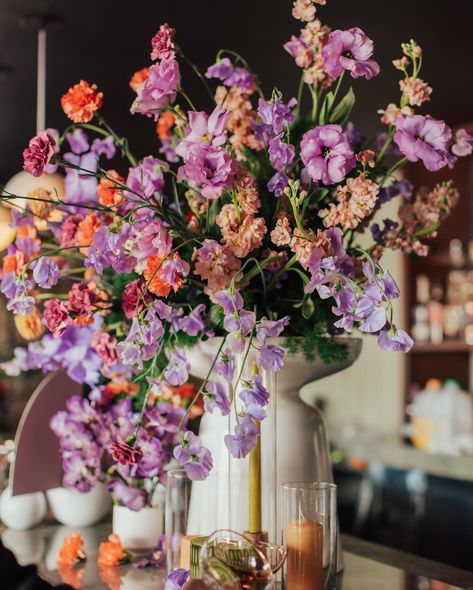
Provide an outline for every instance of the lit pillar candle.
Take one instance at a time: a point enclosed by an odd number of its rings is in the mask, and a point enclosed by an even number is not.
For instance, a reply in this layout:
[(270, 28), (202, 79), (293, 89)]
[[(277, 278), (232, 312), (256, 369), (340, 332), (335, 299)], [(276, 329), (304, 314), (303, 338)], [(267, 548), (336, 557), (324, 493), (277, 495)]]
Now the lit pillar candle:
[(323, 586), (323, 530), (322, 525), (318, 522), (311, 520), (302, 519), (289, 522), (286, 531), (286, 543), (288, 548), (286, 586), (288, 590), (322, 590)]

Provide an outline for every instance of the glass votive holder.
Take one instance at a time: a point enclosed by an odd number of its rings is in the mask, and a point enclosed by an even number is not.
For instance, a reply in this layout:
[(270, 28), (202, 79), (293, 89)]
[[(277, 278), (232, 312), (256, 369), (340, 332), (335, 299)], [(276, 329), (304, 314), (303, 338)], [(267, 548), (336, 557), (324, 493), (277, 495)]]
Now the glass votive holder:
[(336, 583), (337, 543), (336, 485), (331, 483), (315, 482), (293, 482), (282, 484), (282, 543), (287, 546), (288, 553), (284, 571), (285, 590), (328, 590), (334, 588)]
[(183, 469), (173, 469), (168, 471), (167, 475), (166, 492), (165, 515), (165, 531), (167, 563), (168, 572), (180, 567), (189, 568), (190, 554), (190, 540), (187, 544), (187, 532), (188, 512), (191, 488), (191, 481)]

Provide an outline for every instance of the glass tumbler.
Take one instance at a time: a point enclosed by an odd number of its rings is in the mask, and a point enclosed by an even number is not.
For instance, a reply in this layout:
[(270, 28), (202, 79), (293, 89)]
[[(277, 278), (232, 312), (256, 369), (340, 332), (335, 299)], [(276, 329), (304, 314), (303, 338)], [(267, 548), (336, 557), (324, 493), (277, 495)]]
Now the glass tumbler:
[[(186, 544), (186, 539), (188, 515), (189, 504), (191, 488), (191, 480), (187, 477), (186, 472), (182, 469), (172, 469), (167, 473), (165, 516), (165, 528), (166, 546), (167, 564), (168, 572), (183, 566), (189, 567), (187, 563), (189, 561), (190, 549), (190, 541)], [(188, 555), (186, 560), (186, 546)]]
[(285, 568), (285, 574), (284, 578), (286, 590), (328, 590), (334, 588), (336, 583), (337, 543), (336, 484), (317, 482), (293, 482), (282, 484), (282, 543), (287, 546), (288, 552)]

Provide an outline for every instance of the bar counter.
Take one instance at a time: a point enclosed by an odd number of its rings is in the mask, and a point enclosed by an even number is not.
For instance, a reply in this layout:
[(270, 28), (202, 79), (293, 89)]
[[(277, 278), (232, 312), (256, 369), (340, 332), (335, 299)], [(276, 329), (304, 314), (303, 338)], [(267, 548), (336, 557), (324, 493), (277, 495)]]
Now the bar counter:
[[(440, 590), (473, 589), (473, 573), (443, 565), (405, 553), (347, 536), (341, 536), (344, 550), (345, 569), (338, 581), (337, 588), (344, 590)], [(105, 523), (80, 530), (83, 537), (88, 558), (84, 566), (81, 590), (100, 590), (110, 588), (114, 590), (162, 590), (166, 576), (165, 571), (152, 568), (137, 569), (130, 565), (113, 568), (108, 577), (99, 571), (96, 560), (99, 543), (107, 538), (110, 531), (110, 523)], [(22, 564), (37, 562), (39, 574), (50, 583), (57, 584), (62, 581), (55, 563), (63, 538), (75, 530), (62, 526), (52, 524), (38, 527), (28, 531), (2, 530), (2, 542), (12, 550)]]

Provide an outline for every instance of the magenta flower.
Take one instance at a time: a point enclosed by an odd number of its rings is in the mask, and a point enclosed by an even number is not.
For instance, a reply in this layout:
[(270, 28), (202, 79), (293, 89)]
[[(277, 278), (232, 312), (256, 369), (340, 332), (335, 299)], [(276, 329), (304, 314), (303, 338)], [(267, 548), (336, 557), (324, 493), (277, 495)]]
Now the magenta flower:
[(143, 452), (139, 449), (130, 445), (119, 436), (117, 436), (116, 440), (111, 442), (109, 448), (111, 454), (113, 459), (118, 462), (124, 465), (128, 465), (135, 464), (139, 463), (143, 458)]
[(297, 105), (297, 101), (294, 97), (286, 104), (282, 102), (277, 96), (269, 102), (261, 98), (259, 99), (257, 112), (263, 122), (263, 124), (271, 128), (274, 134), (278, 135), (284, 131), (285, 127), (295, 120), (295, 116), (292, 112), (292, 109)]
[(320, 180), (326, 185), (337, 183), (342, 181), (348, 173), (352, 170), (356, 163), (353, 151), (346, 135), (342, 130), (342, 126), (331, 124), (319, 126), (305, 133), (301, 142), (301, 157), (310, 177), (314, 180)]
[(226, 139), (226, 125), (230, 114), (218, 104), (210, 116), (203, 112), (190, 111), (188, 115), (189, 119), (189, 125), (186, 136), (178, 145), (175, 150), (177, 154), (186, 160), (194, 144), (198, 144), (219, 146), (225, 143)]
[(328, 40), (322, 51), (324, 60), (325, 70), (329, 75), (335, 78), (341, 75), (344, 70), (348, 70), (353, 78), (365, 77), (369, 79), (377, 75), (380, 69), (378, 64), (375, 60), (370, 59), (373, 53), (373, 43), (360, 28), (356, 27), (344, 31), (340, 30), (336, 30), (330, 33)]
[(185, 470), (188, 477), (193, 480), (205, 480), (213, 466), (212, 457), (210, 451), (203, 446), (200, 438), (190, 431), (187, 431), (183, 437), (183, 444), (174, 448), (174, 456), (180, 464)]
[(63, 334), (66, 329), (72, 322), (72, 320), (68, 313), (67, 307), (64, 302), (57, 299), (50, 299), (44, 302), (43, 322), (56, 339), (58, 338)]
[(175, 34), (175, 29), (170, 27), (166, 22), (160, 26), (158, 31), (154, 36), (151, 41), (152, 48), (151, 57), (152, 60), (166, 60), (173, 59), (175, 56), (173, 39)]
[(179, 168), (178, 173), (178, 182), (184, 181), (192, 188), (201, 193), (202, 196), (208, 199), (216, 199), (220, 197), (224, 189), (230, 188), (234, 177), (238, 169), (238, 163), (224, 148), (220, 147), (195, 145), (189, 153), (187, 160), (184, 165)]
[(394, 141), (409, 161), (415, 162), (421, 159), (428, 170), (433, 172), (442, 168), (450, 162), (451, 155), (448, 152), (452, 134), (451, 129), (446, 125), (444, 121), (437, 120), (430, 116), (414, 115), (399, 115), (396, 120), (396, 132), (394, 136)]
[(56, 143), (52, 136), (44, 130), (30, 140), (28, 146), (23, 152), (24, 163), (23, 167), (25, 171), (36, 177), (42, 176), (45, 166), (48, 164), (55, 152)]
[(135, 317), (136, 313), (140, 313), (144, 308), (145, 305), (151, 302), (152, 298), (148, 292), (141, 297), (145, 284), (145, 282), (141, 279), (136, 279), (127, 285), (123, 291), (121, 305), (126, 318), (129, 319)]
[(138, 90), (137, 96), (131, 107), (132, 114), (139, 113), (149, 117), (153, 116), (157, 120), (161, 111), (170, 104), (174, 102), (176, 98), (178, 88), (180, 84), (180, 75), (179, 66), (176, 60), (172, 59), (167, 59), (153, 65), (149, 69), (149, 77)]
[(259, 430), (252, 420), (247, 415), (235, 426), (233, 435), (225, 435), (224, 440), (226, 446), (232, 456), (236, 458), (245, 458), (256, 444), (257, 438), (259, 435)]

